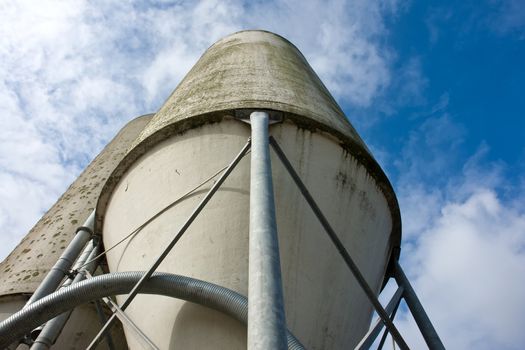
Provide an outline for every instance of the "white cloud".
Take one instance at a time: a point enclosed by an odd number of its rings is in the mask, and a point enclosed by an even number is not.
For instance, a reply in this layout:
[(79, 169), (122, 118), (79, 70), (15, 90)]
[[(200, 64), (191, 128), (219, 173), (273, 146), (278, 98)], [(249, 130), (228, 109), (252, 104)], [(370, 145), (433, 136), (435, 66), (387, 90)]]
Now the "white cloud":
[(458, 159), (461, 155), (458, 153), (466, 135), (465, 127), (455, 122), (447, 113), (441, 114), (443, 115), (428, 118), (422, 122), (418, 128), (414, 128), (409, 134), (402, 151), (401, 157), (397, 160), (394, 163), (403, 175), (403, 177), (400, 181), (401, 186), (410, 186), (415, 181), (422, 181), (432, 178), (446, 183), (446, 178), (435, 177), (441, 172), (451, 172), (457, 164)]
[[(519, 349), (525, 342), (525, 337), (519, 325), (525, 322), (525, 302), (523, 298), (525, 291), (525, 212), (522, 207), (524, 191), (516, 190), (510, 199), (501, 197), (508, 187), (514, 187), (506, 178), (504, 165), (500, 162), (487, 161), (489, 147), (483, 142), (474, 154), (460, 167), (462, 156), (457, 153), (457, 145), (464, 141), (465, 130), (445, 114), (440, 117), (428, 117), (407, 141), (402, 158), (397, 164), (399, 174), (398, 191), (404, 226), (403, 235), (402, 264), (405, 268), (429, 315), (447, 348), (460, 349)], [(397, 317), (400, 330), (413, 348), (425, 348), (424, 343), (414, 323), (405, 311)]]
[(422, 64), (420, 58), (416, 56), (412, 56), (403, 62), (397, 62), (397, 67), (391, 69), (391, 76), (395, 77), (389, 85), (387, 89), (383, 90), (380, 95), (371, 107), (364, 110), (365, 118), (364, 117), (365, 125), (372, 125), (376, 120), (370, 117), (371, 112), (377, 111), (380, 115), (375, 118), (383, 118), (395, 114), (401, 108), (422, 106), (426, 104), (425, 92), (428, 84), (428, 81), (423, 72)]
[(3, 229), (0, 239), (0, 256), (6, 256), (21, 237), (42, 214), (42, 210), (50, 206), (64, 188), (64, 184), (69, 184), (73, 178), (73, 174), (79, 170), (73, 166), (63, 164), (57, 146), (53, 144), (53, 140), (47, 140), (41, 136), (35, 125), (30, 120), (26, 120), (19, 106), (21, 102), (14, 94), (7, 89), (0, 88), (0, 103), (2, 110), (0, 117), (0, 124), (2, 128), (0, 135), (0, 195), (0, 223)]
[(403, 239), (408, 240), (412, 239), (420, 235), (420, 233), (434, 223), (434, 220), (439, 213), (443, 202), (443, 193), (435, 189), (428, 189), (422, 184), (416, 183), (409, 187), (402, 187), (399, 192), (402, 210), (403, 210)]
[(251, 25), (277, 32), (292, 41), (303, 53), (330, 90), (336, 97), (347, 101), (354, 105), (364, 107), (369, 106), (378, 93), (388, 85), (391, 79), (389, 66), (391, 58), (389, 50), (378, 41), (387, 34), (383, 23), (385, 14), (395, 12), (397, 4), (378, 1), (305, 1), (289, 0), (266, 4), (260, 3), (251, 9), (257, 21), (248, 21)]
[[(525, 320), (525, 304), (523, 300), (525, 293), (525, 213), (521, 210), (505, 205), (493, 190), (486, 188), (480, 188), (464, 201), (445, 203), (437, 219), (435, 224), (423, 231), (414, 250), (408, 256), (404, 255), (413, 283), (444, 342), (449, 348), (460, 349), (518, 349), (525, 341), (525, 337), (520, 326)], [(406, 322), (406, 316), (401, 316), (400, 327), (417, 348), (421, 348), (420, 339), (416, 334), (417, 330)]]
[(248, 17), (243, 12), (242, 3), (231, 1), (211, 1), (200, 1), (194, 6), (177, 7), (168, 11), (160, 11), (153, 13), (148, 13), (145, 21), (149, 21), (148, 37), (157, 36), (157, 45), (153, 60), (147, 64), (147, 69), (141, 73), (141, 79), (145, 85), (149, 101), (155, 101), (159, 104), (170, 93), (180, 80), (189, 70), (206, 49), (214, 42), (222, 37), (242, 29), (244, 21), (243, 16)]

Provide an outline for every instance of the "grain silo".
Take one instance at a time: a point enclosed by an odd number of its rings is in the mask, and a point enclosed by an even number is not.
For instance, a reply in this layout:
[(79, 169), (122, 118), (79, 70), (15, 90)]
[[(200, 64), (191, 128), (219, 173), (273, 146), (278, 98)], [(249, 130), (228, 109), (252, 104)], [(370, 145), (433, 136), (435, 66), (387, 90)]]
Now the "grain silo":
[[(63, 302), (53, 304), (50, 296), (0, 325), (0, 335), (3, 328), (40, 325), (38, 320), (27, 321), (28, 315), (41, 314), (54, 315), (81, 299), (115, 295), (120, 308), (111, 321), (120, 314), (129, 348), (240, 349), (298, 348), (317, 349), (344, 349), (356, 346), (369, 330), (374, 306), (391, 332), (397, 331), (376, 298), (386, 280), (397, 271), (401, 234), (399, 207), (389, 181), (338, 105), (297, 48), (280, 36), (265, 31), (242, 31), (220, 40), (207, 50), (156, 114), (134, 122), (140, 131), (127, 145), (125, 156), (115, 152), (103, 186), (90, 193), (93, 206), (96, 199), (94, 234), (101, 233), (108, 274), (77, 283), (57, 293)], [(44, 216), (68, 215), (59, 200), (57, 210)], [(408, 284), (401, 293), (407, 301), (415, 299)], [(15, 251), (24, 250), (24, 242), (36, 235), (32, 231)], [(22, 290), (15, 293), (32, 293), (33, 287)], [(420, 306), (416, 299), (408, 305)]]

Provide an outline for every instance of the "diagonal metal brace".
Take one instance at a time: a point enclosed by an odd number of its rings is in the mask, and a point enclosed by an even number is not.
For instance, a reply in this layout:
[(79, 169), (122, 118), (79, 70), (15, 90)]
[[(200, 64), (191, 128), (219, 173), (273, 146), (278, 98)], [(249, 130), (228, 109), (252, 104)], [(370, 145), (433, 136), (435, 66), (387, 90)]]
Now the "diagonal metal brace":
[(270, 143), (275, 152), (291, 176), (297, 186), (315, 214), (331, 240), (339, 252), (364, 292), (372, 304), (375, 310), (401, 349), (408, 350), (408, 346), (386, 312), (375, 295), (357, 266), (327, 220), (297, 173), (274, 138), (270, 135)]
[[(386, 328), (383, 333), (382, 337), (379, 343), (377, 350), (381, 350), (382, 349), (385, 342), (388, 334), (388, 330)], [(401, 299), (400, 299), (391, 314), (391, 319), (394, 320), (395, 316), (400, 305)]]
[[(122, 305), (120, 306), (121, 310), (125, 310), (135, 298), (145, 281), (147, 281), (159, 266), (171, 250), (180, 239), (212, 197), (223, 183), (250, 148), (251, 144), (251, 140), (249, 138), (248, 141), (221, 176), (210, 189), (205, 196), (197, 206), (172, 240), (147, 271), (135, 285)], [(116, 317), (116, 313), (113, 313), (106, 323), (95, 337), (87, 349), (94, 350), (96, 346), (100, 341), (102, 336), (111, 326)]]
[(396, 260), (394, 272), (394, 277), (399, 286), (403, 286), (404, 290), (403, 297), (428, 347), (432, 350), (444, 350), (445, 347), (431, 322), (414, 290), (399, 263)]
[[(374, 324), (354, 349), (357, 350), (366, 350), (370, 348), (377, 337), (381, 331), (384, 325), (379, 317)], [(393, 315), (399, 304), (401, 300), (404, 289), (403, 287), (398, 287), (398, 288), (385, 308), (385, 311), (389, 314), (391, 319), (393, 319)]]
[(141, 341), (141, 345), (143, 349), (159, 350), (159, 348), (147, 337), (145, 333), (141, 331), (139, 327), (129, 318), (115, 302), (108, 297), (105, 297), (101, 299), (119, 319), (122, 323), (126, 325), (134, 331), (138, 336)]
[[(140, 329), (122, 310), (110, 297), (104, 297), (100, 299), (106, 304), (106, 305), (116, 316), (121, 322), (123, 324), (127, 325), (131, 330), (135, 332), (141, 342), (142, 349), (157, 350), (159, 349)], [(93, 276), (88, 271), (86, 274), (86, 278), (92, 278)]]

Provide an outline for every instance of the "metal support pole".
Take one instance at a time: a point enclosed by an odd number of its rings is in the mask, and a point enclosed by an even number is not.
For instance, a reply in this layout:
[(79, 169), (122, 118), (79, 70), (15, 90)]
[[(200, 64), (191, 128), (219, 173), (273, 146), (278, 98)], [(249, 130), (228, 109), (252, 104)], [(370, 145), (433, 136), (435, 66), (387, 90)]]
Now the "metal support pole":
[[(87, 260), (95, 246), (93, 243), (95, 241), (91, 240), (85, 247), (75, 263), (72, 268), (72, 270), (76, 270), (82, 267), (82, 266)], [(44, 324), (33, 330), (30, 334), (30, 338), (32, 339), (31, 344), (35, 341), (43, 330), (46, 324)], [(76, 276), (69, 275), (64, 281), (60, 287), (62, 288), (71, 284)]]
[[(384, 344), (386, 341), (387, 335), (389, 334), (387, 329), (385, 329), (383, 333), (382, 337), (378, 345), (377, 350), (381, 350), (382, 349)], [(400, 304), (401, 300), (402, 299), (400, 299), (393, 311), (391, 315), (391, 320), (393, 321), (394, 319)]]
[[(384, 325), (381, 319), (382, 318), (378, 318), (374, 324), (369, 330), (359, 343), (354, 349), (363, 350), (371, 349), (370, 348), (377, 337), (381, 331)], [(387, 305), (385, 309), (388, 315), (392, 315), (395, 310), (399, 304), (403, 293), (403, 287), (400, 286), (396, 291)], [(393, 319), (393, 317), (390, 318)]]
[[(236, 166), (247, 152), (250, 148), (251, 141), (249, 140), (217, 181), (215, 183), (197, 206), (172, 240), (151, 266), (134, 286), (121, 306), (121, 310), (125, 310), (137, 295), (144, 282), (148, 280), (164, 259), (179, 240), (212, 197)], [(114, 313), (95, 337), (87, 349), (94, 349), (99, 342), (102, 336), (111, 326), (117, 315)]]
[(429, 349), (444, 350), (445, 348), (424, 309), (403, 270), (397, 261), (396, 262), (394, 273), (394, 277), (398, 284), (404, 288), (404, 294), (403, 296), (418, 326)]
[[(45, 325), (42, 329), (31, 348), (31, 350), (47, 350), (55, 343), (62, 330), (69, 319), (73, 310), (63, 313), (49, 321)], [(76, 268), (80, 267), (87, 261), (94, 258), (98, 253), (98, 243), (91, 243), (87, 246), (78, 262), (75, 265)], [(84, 279), (86, 272), (92, 273), (96, 268), (96, 264), (93, 262), (83, 267), (76, 275), (73, 279), (68, 279), (62, 286), (62, 288), (78, 282)]]
[(283, 297), (280, 262), (274, 200), (268, 135), (269, 115), (265, 112), (253, 112), (250, 117), (252, 134), (250, 194), (250, 224), (249, 247), (249, 277), (248, 300), (248, 349), (252, 350), (259, 349), (263, 350), (272, 349), (287, 349), (286, 326)]
[(83, 249), (88, 241), (91, 239), (93, 232), (95, 212), (93, 211), (85, 222), (83, 226), (78, 229), (76, 234), (63, 253), (27, 302), (26, 305), (28, 305), (55, 291), (60, 284)]
[[(95, 304), (95, 306), (98, 314), (101, 325), (102, 325), (106, 323), (107, 319), (100, 301), (96, 299)], [(106, 339), (106, 343), (109, 350), (115, 350), (115, 347), (111, 334), (107, 333), (105, 337)]]
[(332, 242), (336, 247), (348, 267), (361, 287), (365, 294), (372, 304), (375, 310), (391, 334), (402, 350), (409, 350), (408, 346), (382, 306), (357, 266), (327, 220), (311, 195), (282, 150), (273, 137), (270, 137), (270, 143), (279, 158), (289, 173), (325, 230)]

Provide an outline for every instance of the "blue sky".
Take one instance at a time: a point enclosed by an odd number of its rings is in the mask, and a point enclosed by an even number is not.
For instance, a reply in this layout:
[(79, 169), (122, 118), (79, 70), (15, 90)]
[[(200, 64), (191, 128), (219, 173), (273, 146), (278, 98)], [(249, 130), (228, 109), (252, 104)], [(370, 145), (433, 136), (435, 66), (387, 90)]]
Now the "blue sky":
[[(463, 144), (457, 155), (458, 160), (474, 152), (482, 142), (491, 148), (486, 160), (505, 162), (508, 167), (522, 166), (524, 161), (525, 100), (521, 88), (525, 75), (523, 64), (525, 53), (523, 42), (525, 38), (523, 3), (512, 5), (504, 2), (482, 3), (475, 1), (452, 5), (441, 2), (431, 5), (425, 2), (413, 2), (404, 15), (388, 20), (390, 33), (386, 40), (396, 51), (397, 55), (394, 65), (402, 67), (403, 63), (412, 60), (419, 70), (421, 81), (419, 87), (420, 95), (414, 95), (387, 118), (383, 119), (370, 130), (372, 138), (382, 134), (382, 143), (397, 149), (409, 131), (431, 116), (446, 113), (452, 122), (463, 128)], [(503, 11), (521, 12), (521, 23), (506, 23), (510, 20)], [(387, 101), (398, 97), (398, 89), (385, 94)], [(508, 176), (520, 174), (510, 171)]]
[[(124, 123), (136, 116), (156, 111), (206, 48), (221, 37), (242, 29), (266, 29), (282, 35), (297, 45), (320, 76), (372, 150), (396, 189), (402, 212), (404, 231), (402, 262), (445, 343), (451, 349), (521, 349), (525, 343), (525, 334), (520, 327), (525, 321), (525, 211), (523, 204), (525, 189), (525, 101), (522, 84), (525, 78), (525, 4), (521, 0), (444, 2), (391, 0), (269, 1), (193, 1), (130, 2), (84, 1), (6, 1), (0, 4), (0, 186), (0, 259), (6, 255)], [(421, 339), (406, 311), (397, 318), (402, 332), (414, 348), (421, 348)]]

